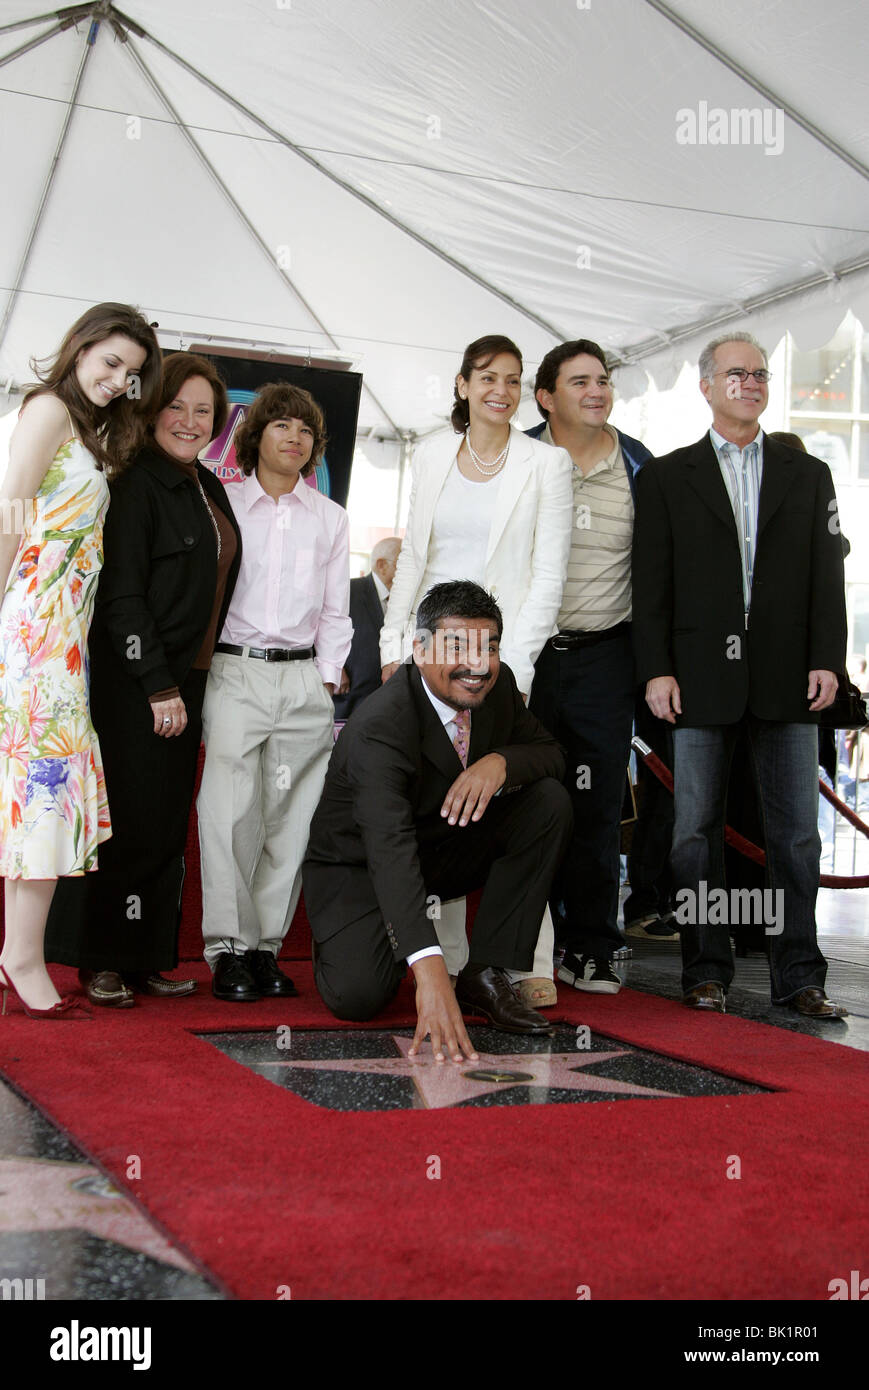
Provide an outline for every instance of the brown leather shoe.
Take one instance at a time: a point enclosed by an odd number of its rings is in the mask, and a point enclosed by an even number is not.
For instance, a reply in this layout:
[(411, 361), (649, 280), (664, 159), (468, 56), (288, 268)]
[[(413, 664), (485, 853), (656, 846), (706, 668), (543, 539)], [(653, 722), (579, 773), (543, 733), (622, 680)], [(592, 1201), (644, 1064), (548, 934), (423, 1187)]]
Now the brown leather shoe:
[(139, 974), (130, 976), (133, 988), (140, 993), (158, 997), (172, 998), (186, 996), (195, 992), (197, 987), (195, 980), (169, 980), (156, 971), (149, 974)]
[(118, 972), (109, 970), (97, 971), (80, 969), (78, 973), (80, 983), (89, 1001), (94, 1005), (121, 1008), (133, 1007), (135, 1003), (133, 993), (126, 985)]
[(723, 988), (718, 982), (708, 982), (691, 989), (683, 994), (683, 1003), (687, 1006), (699, 1010), (725, 1013), (725, 993)]
[(523, 1003), (515, 987), (504, 970), (498, 967), (467, 967), (457, 976), (456, 997), (463, 1010), (484, 1015), (497, 1030), (526, 1035), (546, 1035), (554, 1031), (547, 1019)]
[(815, 1018), (842, 1019), (848, 1016), (848, 1010), (828, 999), (823, 989), (815, 987), (808, 987), (801, 990), (794, 996), (785, 1002), (792, 1008), (804, 1016)]

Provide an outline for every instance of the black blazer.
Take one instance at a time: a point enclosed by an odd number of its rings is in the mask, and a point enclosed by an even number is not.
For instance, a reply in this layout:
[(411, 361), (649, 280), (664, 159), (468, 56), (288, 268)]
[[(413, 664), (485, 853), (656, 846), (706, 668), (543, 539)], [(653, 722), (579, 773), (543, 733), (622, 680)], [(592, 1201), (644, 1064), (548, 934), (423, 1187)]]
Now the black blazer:
[(350, 580), (350, 616), (353, 627), (352, 646), (344, 667), (351, 683), (348, 695), (334, 697), (335, 719), (347, 719), (354, 707), (381, 685), (381, 662), (379, 646), (379, 636), (383, 621), (383, 609), (372, 575)]
[[(214, 527), (193, 481), (156, 451), (145, 448), (111, 486), (111, 498), (104, 530), (104, 563), (99, 580), (90, 646), (95, 665), (121, 658), (124, 671), (138, 682), (145, 696), (182, 684), (199, 650), (213, 610), (217, 571)], [(222, 510), (236, 534), (237, 548), (227, 579), (217, 630), (219, 638), (241, 562), (241, 535), (223, 486), (209, 468), (197, 463), (197, 473), (211, 505)]]
[[(410, 660), (364, 702), (339, 736), (330, 761), (322, 797), (313, 818), (303, 873), (305, 904), (315, 940), (325, 941), (367, 912), (378, 909), (392, 929), (396, 960), (437, 943), (436, 930), (426, 914), (426, 894), (417, 847), (460, 832), (439, 815), (446, 792), (462, 771), (460, 760), (424, 689), (418, 668)], [(507, 776), (503, 792), (548, 777), (562, 779), (565, 766), (560, 746), (522, 703), (512, 671), (502, 663), (498, 679), (480, 709), (472, 714), (468, 764), (495, 750), (507, 761)]]
[(690, 727), (735, 723), (747, 710), (768, 721), (815, 723), (806, 695), (809, 670), (844, 671), (846, 640), (843, 551), (831, 474), (825, 463), (763, 436), (763, 466), (749, 624), (746, 632), (739, 544), (735, 519), (710, 436), (645, 465), (638, 478), (633, 554), (633, 639), (639, 681), (672, 674), (679, 682), (683, 712), (676, 725)]

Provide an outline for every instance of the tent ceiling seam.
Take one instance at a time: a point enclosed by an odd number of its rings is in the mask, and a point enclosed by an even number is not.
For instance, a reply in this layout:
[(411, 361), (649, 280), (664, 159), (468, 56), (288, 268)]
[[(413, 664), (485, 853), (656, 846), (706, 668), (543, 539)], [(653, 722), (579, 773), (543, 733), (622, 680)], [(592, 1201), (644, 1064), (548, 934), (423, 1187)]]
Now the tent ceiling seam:
[[(724, 208), (667, 202), (648, 198), (635, 198), (554, 184), (544, 184), (507, 176), (455, 169), (417, 161), (390, 159), (357, 151), (319, 146), (298, 146), (306, 153), (314, 152), (388, 167), (434, 174), (443, 178), (490, 184), (524, 192), (543, 193), (595, 202), (744, 222), (754, 222), (776, 227), (793, 227), (803, 230), (864, 234), (868, 228), (796, 218), (787, 218)], [(225, 127), (186, 122), (188, 129), (200, 135), (205, 134), (266, 145), (283, 145), (275, 137), (230, 130)], [(175, 123), (157, 115), (132, 112), (125, 108), (80, 102), (77, 109), (117, 116), (139, 115), (144, 122), (170, 125)], [(0, 92), (63, 105), (62, 99), (42, 93), (0, 87)], [(26, 51), (26, 46), (0, 58), (0, 67)], [(56, 29), (31, 42), (34, 46), (60, 30)]]

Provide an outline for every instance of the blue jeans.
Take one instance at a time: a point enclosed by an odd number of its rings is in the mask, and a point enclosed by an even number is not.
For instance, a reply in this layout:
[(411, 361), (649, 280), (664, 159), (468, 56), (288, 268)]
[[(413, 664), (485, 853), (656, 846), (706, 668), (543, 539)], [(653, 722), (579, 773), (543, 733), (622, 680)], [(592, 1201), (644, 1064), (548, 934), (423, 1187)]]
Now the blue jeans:
[[(784, 929), (769, 935), (772, 1002), (784, 1003), (805, 987), (824, 987), (827, 966), (816, 941), (815, 905), (819, 880), (820, 842), (818, 831), (818, 738), (816, 725), (771, 723), (746, 714), (747, 730), (764, 831), (767, 860), (766, 882), (773, 895), (768, 902), (781, 905), (783, 911), (774, 925)], [(717, 982), (726, 989), (734, 976), (734, 965), (730, 942), (732, 894), (721, 922), (703, 921), (702, 905), (714, 889), (724, 889), (724, 839), (725, 809), (730, 762), (741, 724), (674, 730), (675, 819), (671, 862), (677, 895), (677, 917), (681, 930), (683, 992), (706, 982)], [(686, 914), (699, 919), (683, 923), (679, 902), (686, 903)], [(693, 899), (678, 896), (690, 888)], [(694, 903), (702, 908), (698, 913), (690, 910)]]

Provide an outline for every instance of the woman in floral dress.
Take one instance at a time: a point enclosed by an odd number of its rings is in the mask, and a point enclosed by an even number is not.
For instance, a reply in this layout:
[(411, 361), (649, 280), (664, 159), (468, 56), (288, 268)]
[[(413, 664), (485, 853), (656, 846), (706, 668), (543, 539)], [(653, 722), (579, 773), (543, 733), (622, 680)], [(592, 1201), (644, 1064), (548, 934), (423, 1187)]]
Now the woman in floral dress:
[(87, 640), (102, 557), (102, 528), (109, 497), (105, 471), (119, 468), (135, 447), (159, 397), (161, 352), (147, 321), (130, 306), (109, 303), (95, 306), (75, 323), (19, 412), (0, 421), (0, 788), (0, 874), (5, 880), (5, 934), (0, 960), (0, 988), (5, 1012), (7, 990), (14, 990), (30, 1017), (81, 1018), (90, 1016), (69, 997), (61, 1000), (45, 968), (43, 943), (46, 919), (58, 876), (78, 876), (97, 867), (97, 845), (111, 834), (98, 742), (90, 720), (87, 683)]

